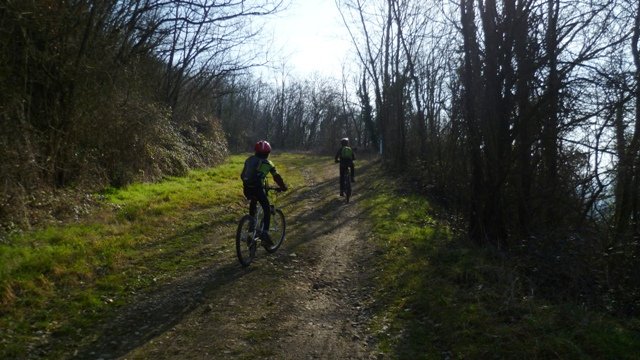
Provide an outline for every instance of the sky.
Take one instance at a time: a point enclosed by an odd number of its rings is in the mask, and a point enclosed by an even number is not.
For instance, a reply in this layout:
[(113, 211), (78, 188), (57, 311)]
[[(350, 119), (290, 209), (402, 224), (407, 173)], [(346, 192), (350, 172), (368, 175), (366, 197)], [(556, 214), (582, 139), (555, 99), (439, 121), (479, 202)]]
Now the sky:
[(290, 4), (283, 12), (270, 19), (267, 25), (267, 29), (273, 31), (273, 45), (271, 49), (277, 53), (274, 58), (279, 58), (276, 62), (285, 63), (285, 68), (290, 70), (294, 74), (300, 76), (307, 76), (315, 74), (331, 77), (342, 78), (342, 64), (346, 62), (351, 45), (350, 38), (337, 9), (334, 0), (289, 0)]

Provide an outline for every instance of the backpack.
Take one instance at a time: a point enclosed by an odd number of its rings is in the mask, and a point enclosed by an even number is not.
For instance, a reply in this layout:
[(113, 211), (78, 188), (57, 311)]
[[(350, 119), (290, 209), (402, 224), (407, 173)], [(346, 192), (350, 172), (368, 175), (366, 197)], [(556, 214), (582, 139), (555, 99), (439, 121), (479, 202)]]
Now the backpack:
[(261, 181), (258, 169), (262, 162), (258, 157), (252, 156), (247, 159), (244, 164), (244, 167), (240, 176), (242, 180), (245, 187), (256, 187), (260, 185)]
[(352, 160), (353, 158), (353, 151), (350, 147), (346, 146), (345, 146), (341, 149), (341, 153), (340, 155), (341, 159), (346, 160)]

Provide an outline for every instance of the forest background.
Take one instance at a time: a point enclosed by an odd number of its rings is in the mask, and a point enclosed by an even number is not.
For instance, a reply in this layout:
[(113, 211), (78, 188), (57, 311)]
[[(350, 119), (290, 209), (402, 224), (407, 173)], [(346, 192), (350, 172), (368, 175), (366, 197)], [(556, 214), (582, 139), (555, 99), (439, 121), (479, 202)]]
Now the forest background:
[(271, 79), (257, 77), (252, 70), (269, 62), (261, 32), (261, 24), (287, 5), (277, 0), (230, 1), (116, 0), (3, 0), (0, 4), (0, 241), (10, 241), (9, 234), (53, 221), (81, 216), (91, 207), (96, 191), (137, 181), (152, 181), (221, 162), (230, 153), (249, 151), (256, 139), (267, 138), (277, 150), (332, 153), (339, 138), (348, 136), (359, 152), (379, 153), (389, 172), (403, 173), (416, 179), (421, 189), (447, 207), (464, 225), (468, 241), (520, 260), (522, 274), (542, 293), (621, 315), (637, 315), (640, 308), (639, 242), (640, 236), (640, 6), (636, 0), (472, 0), (427, 2), (414, 0), (337, 0), (335, 4), (351, 37), (356, 70), (345, 72), (343, 79), (291, 77), (282, 66)]

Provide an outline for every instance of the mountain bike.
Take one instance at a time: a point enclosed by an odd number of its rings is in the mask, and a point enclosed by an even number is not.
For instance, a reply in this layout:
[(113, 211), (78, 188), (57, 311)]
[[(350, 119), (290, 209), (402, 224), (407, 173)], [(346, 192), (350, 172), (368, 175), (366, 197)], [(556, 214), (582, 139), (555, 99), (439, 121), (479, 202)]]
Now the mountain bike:
[[(247, 214), (242, 217), (239, 222), (236, 235), (236, 246), (237, 256), (241, 265), (245, 267), (250, 265), (255, 257), (258, 245), (262, 245), (261, 234), (263, 230), (263, 208), (257, 203), (255, 216)], [(269, 232), (273, 245), (271, 246), (263, 246), (267, 252), (273, 253), (280, 247), (284, 240), (286, 229), (286, 224), (284, 215), (282, 211), (276, 207), (277, 196), (272, 194), (278, 194), (281, 189), (274, 187), (266, 187), (265, 191), (269, 199), (271, 206), (271, 217), (269, 229), (265, 230)]]

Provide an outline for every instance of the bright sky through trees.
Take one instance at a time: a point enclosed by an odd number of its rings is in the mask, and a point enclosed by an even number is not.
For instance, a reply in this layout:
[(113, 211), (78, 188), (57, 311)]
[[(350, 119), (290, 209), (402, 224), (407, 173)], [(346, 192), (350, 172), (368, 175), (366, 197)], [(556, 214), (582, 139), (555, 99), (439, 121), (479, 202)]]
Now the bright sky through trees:
[(334, 0), (291, 0), (290, 5), (282, 13), (268, 20), (265, 30), (273, 32), (273, 45), (271, 49), (273, 59), (281, 59), (274, 62), (275, 67), (284, 63), (285, 68), (295, 74), (304, 77), (315, 73), (325, 76), (341, 77), (343, 64), (347, 61), (347, 56), (350, 45), (348, 34), (337, 9)]

